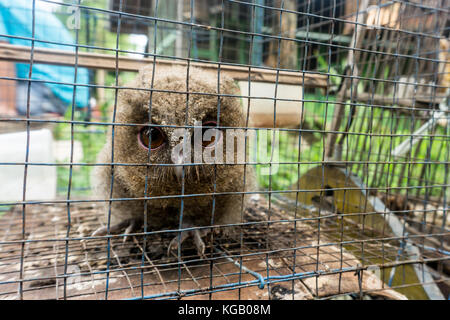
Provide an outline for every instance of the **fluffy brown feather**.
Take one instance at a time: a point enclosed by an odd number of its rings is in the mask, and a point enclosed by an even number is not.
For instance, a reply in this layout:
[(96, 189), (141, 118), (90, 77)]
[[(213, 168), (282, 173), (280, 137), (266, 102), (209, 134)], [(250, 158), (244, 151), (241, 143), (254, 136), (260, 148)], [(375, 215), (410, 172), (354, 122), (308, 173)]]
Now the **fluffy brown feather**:
[[(127, 86), (134, 89), (120, 90), (116, 112), (116, 124), (148, 124), (150, 114), (152, 124), (172, 126), (193, 126), (195, 121), (217, 121), (218, 110), (220, 105), (220, 116), (219, 125), (227, 127), (244, 127), (245, 123), (239, 99), (232, 96), (222, 96), (218, 99), (218, 81), (217, 74), (194, 68), (190, 68), (188, 85), (186, 68), (175, 67), (168, 69), (156, 70), (152, 79), (152, 68), (143, 68), (133, 84)], [(94, 172), (94, 183), (97, 195), (105, 199), (110, 199), (111, 181), (113, 181), (112, 199), (144, 197), (147, 182), (147, 196), (153, 197), (176, 196), (172, 197), (147, 200), (147, 218), (149, 230), (176, 229), (179, 225), (181, 202), (182, 185), (174, 172), (175, 168), (171, 166), (142, 166), (148, 162), (155, 164), (171, 164), (171, 151), (179, 141), (172, 138), (175, 127), (160, 127), (166, 138), (165, 144), (159, 149), (148, 152), (139, 145), (137, 138), (140, 126), (115, 125), (114, 130), (114, 141), (111, 127), (107, 136), (107, 141), (98, 158), (98, 163), (141, 164), (141, 166), (117, 165), (111, 171), (111, 166), (98, 166)], [(252, 166), (246, 165), (246, 180), (244, 189), (244, 165), (215, 165), (203, 164), (198, 166), (184, 166), (184, 195), (214, 193), (214, 180), (216, 184), (215, 193), (249, 191), (255, 187)], [(213, 197), (209, 195), (190, 197), (184, 197), (183, 226), (200, 226), (215, 225), (232, 224), (241, 222), (242, 194), (215, 195), (214, 216), (213, 220)], [(144, 200), (130, 200), (128, 201), (113, 201), (111, 207), (110, 231), (114, 232), (127, 221), (144, 221)], [(239, 90), (232, 79), (222, 76), (220, 80), (220, 94), (233, 95), (239, 94)], [(96, 235), (107, 233), (104, 227), (97, 230)], [(108, 217), (109, 205), (105, 202), (105, 216)], [(223, 135), (224, 151), (227, 145)], [(143, 90), (153, 87), (156, 91)], [(244, 199), (245, 206), (248, 195)], [(114, 151), (112, 160), (112, 147)]]

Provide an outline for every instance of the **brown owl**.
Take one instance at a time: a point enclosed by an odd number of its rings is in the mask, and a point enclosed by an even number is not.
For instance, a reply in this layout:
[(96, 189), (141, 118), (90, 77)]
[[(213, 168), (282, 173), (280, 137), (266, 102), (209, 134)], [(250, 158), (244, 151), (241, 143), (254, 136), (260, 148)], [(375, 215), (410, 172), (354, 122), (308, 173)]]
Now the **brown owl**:
[[(247, 202), (248, 194), (242, 193), (254, 189), (254, 176), (251, 166), (242, 164), (245, 159), (245, 148), (240, 150), (244, 152), (244, 157), (238, 153), (238, 145), (244, 130), (233, 130), (246, 126), (238, 97), (239, 90), (232, 79), (221, 75), (219, 82), (218, 74), (195, 68), (190, 69), (188, 79), (186, 68), (174, 67), (154, 71), (147, 67), (140, 72), (134, 83), (119, 92), (114, 133), (109, 129), (107, 141), (98, 158), (99, 163), (116, 163), (112, 166), (98, 166), (94, 171), (94, 185), (98, 196), (104, 199), (112, 199), (110, 211), (108, 202), (103, 203), (107, 219), (110, 213), (110, 233), (130, 232), (143, 223), (146, 211), (147, 230), (179, 229), (181, 219), (181, 228), (188, 228), (241, 223), (242, 204)], [(185, 230), (181, 234), (181, 243), (191, 235), (200, 255), (206, 248), (202, 239), (211, 228)], [(167, 251), (177, 248), (179, 243), (177, 231)], [(94, 236), (105, 235), (108, 227), (104, 226), (94, 231)], [(237, 142), (235, 147), (229, 142)], [(152, 199), (143, 200), (144, 196)], [(113, 182), (111, 198), (111, 182)], [(221, 161), (219, 155), (224, 155)]]

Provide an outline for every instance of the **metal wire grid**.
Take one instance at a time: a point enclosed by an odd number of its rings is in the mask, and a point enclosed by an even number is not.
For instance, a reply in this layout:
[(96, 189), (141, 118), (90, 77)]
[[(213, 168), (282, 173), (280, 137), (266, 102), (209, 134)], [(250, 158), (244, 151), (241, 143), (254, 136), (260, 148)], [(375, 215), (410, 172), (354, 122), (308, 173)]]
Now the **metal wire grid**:
[[(245, 232), (246, 253), (243, 258), (246, 265), (254, 263), (259, 267), (253, 270), (259, 277), (254, 280), (237, 283), (236, 278), (241, 275), (237, 266), (224, 273), (221, 268), (234, 264), (223, 259), (221, 254), (215, 254), (206, 260), (214, 261), (214, 271), (210, 274), (204, 272), (209, 262), (198, 258), (193, 247), (188, 247), (184, 255), (182, 284), (194, 282), (197, 287), (180, 292), (167, 290), (178, 284), (179, 280), (169, 272), (178, 270), (178, 262), (174, 259), (165, 258), (161, 246), (167, 245), (168, 237), (163, 242), (155, 237), (148, 244), (153, 250), (142, 251), (142, 241), (135, 239), (124, 246), (118, 245), (112, 251), (113, 258), (109, 270), (111, 274), (111, 297), (139, 297), (140, 284), (147, 288), (153, 286), (164, 287), (164, 291), (147, 296), (147, 298), (178, 298), (193, 295), (202, 295), (240, 287), (259, 286), (266, 267), (262, 266), (265, 242), (262, 238), (266, 232), (264, 227), (256, 225), (250, 227)], [(46, 298), (56, 298), (63, 287), (63, 273), (61, 269), (64, 265), (63, 245), (57, 235), (63, 236), (67, 225), (61, 218), (56, 222), (53, 229), (43, 225), (40, 217), (35, 217), (43, 212), (54, 220), (57, 216), (64, 218), (65, 206), (38, 206), (33, 212), (32, 227), (30, 232), (41, 237), (45, 242), (40, 239), (27, 243), (27, 256), (31, 257), (25, 262), (25, 269), (28, 274), (25, 293), (29, 299), (37, 291)], [(88, 224), (78, 230), (71, 238), (69, 261), (69, 278), (82, 277), (76, 283), (69, 281), (69, 293), (67, 298), (100, 297), (105, 293), (105, 289), (96, 289), (97, 285), (106, 279), (106, 258), (105, 241), (84, 241), (82, 234), (90, 230)], [(289, 278), (292, 255), (285, 248), (292, 247), (290, 236), (296, 232), (290, 228), (283, 237), (279, 234), (269, 240), (271, 247), (284, 249), (271, 249), (267, 255), (270, 260), (269, 265), (272, 279), (264, 283), (274, 285), (284, 280), (281, 276)], [(354, 263), (355, 259), (338, 251), (328, 252), (325, 248), (335, 243), (351, 242), (347, 245), (351, 252), (360, 252), (359, 241), (353, 241), (351, 236), (346, 236), (343, 240), (333, 239), (320, 250), (321, 255), (325, 255), (327, 259), (321, 259), (320, 263), (323, 275), (339, 272), (356, 272), (357, 268)], [(17, 272), (14, 267), (20, 254), (13, 242), (20, 239), (20, 230), (14, 222), (20, 220), (19, 214), (8, 227), (9, 234), (4, 252), (9, 254), (2, 257), (2, 276), (14, 276)], [(379, 242), (385, 242), (386, 266), (402, 266), (405, 261), (398, 263), (398, 246), (389, 244), (385, 239), (378, 240), (366, 233), (361, 239), (367, 241), (366, 259), (379, 258)], [(303, 262), (296, 265), (299, 279), (308, 274), (312, 276), (316, 272), (311, 272), (317, 262), (315, 253), (299, 251), (297, 258)], [(230, 257), (239, 258), (241, 249), (238, 241), (230, 242), (229, 238), (217, 238), (214, 245)], [(90, 227), (95, 228), (96, 223), (91, 206), (78, 206), (73, 212), (76, 219), (90, 222)], [(2, 297), (16, 295), (15, 281), (5, 281), (2, 287)], [(301, 242), (311, 240), (314, 236), (309, 228), (302, 226), (296, 231), (303, 233)], [(215, 280), (226, 280), (225, 284), (218, 285), (214, 290), (204, 285), (211, 277)], [(328, 221), (322, 232), (335, 233), (339, 224)], [(326, 269), (326, 264), (341, 263), (341, 268), (334, 270)], [(141, 266), (139, 259), (142, 254), (146, 256), (147, 266)], [(138, 281), (142, 268), (146, 280), (142, 285)], [(297, 244), (299, 248), (311, 248), (310, 246)], [(439, 261), (439, 258), (427, 257), (431, 261)], [(114, 283), (122, 279), (119, 286)], [(359, 228), (354, 228), (353, 232), (358, 232)], [(83, 289), (75, 290), (76, 285)], [(272, 274), (278, 274), (279, 279)]]
[[(136, 255), (141, 256), (141, 263), (125, 267), (116, 254), (112, 242), (116, 237), (106, 237), (106, 244), (100, 247), (105, 249), (102, 253), (107, 253), (106, 274), (107, 283), (105, 289), (99, 292), (107, 298), (108, 292), (120, 291), (131, 288), (131, 291), (136, 290), (130, 281), (129, 287), (110, 288), (108, 282), (114, 279), (113, 270), (121, 272), (129, 279), (128, 270), (140, 270), (135, 272), (140, 275), (141, 298), (179, 297), (207, 293), (211, 299), (213, 293), (224, 290), (238, 289), (238, 297), (241, 297), (241, 288), (258, 285), (258, 280), (245, 283), (241, 283), (242, 274), (245, 273), (242, 266), (247, 263), (247, 255), (242, 253), (246, 251), (252, 252), (254, 242), (262, 242), (253, 252), (261, 253), (265, 245), (268, 250), (268, 243), (272, 248), (278, 248), (275, 252), (265, 253), (266, 268), (261, 270), (254, 270), (260, 274), (266, 273), (267, 277), (265, 280), (268, 288), (270, 288), (269, 284), (292, 279), (292, 287), (294, 287), (294, 279), (313, 277), (319, 278), (324, 271), (317, 265), (324, 262), (319, 259), (322, 244), (320, 242), (326, 235), (329, 239), (335, 239), (334, 243), (331, 240), (323, 246), (338, 245), (342, 251), (334, 257), (341, 267), (333, 271), (335, 273), (355, 272), (359, 269), (350, 268), (348, 271), (345, 266), (345, 260), (342, 252), (344, 245), (349, 251), (351, 247), (364, 266), (369, 257), (378, 258), (382, 257), (382, 262), (378, 262), (380, 266), (393, 265), (396, 263), (399, 267), (410, 264), (448, 260), (448, 254), (437, 258), (428, 258), (426, 255), (430, 253), (423, 253), (423, 256), (412, 261), (401, 261), (402, 254), (398, 253), (401, 241), (414, 241), (415, 237), (422, 240), (436, 238), (441, 239), (439, 243), (442, 246), (446, 241), (442, 240), (449, 234), (446, 226), (446, 212), (447, 212), (446, 189), (448, 187), (448, 131), (440, 134), (419, 134), (422, 138), (429, 138), (431, 141), (440, 141), (440, 150), (447, 150), (445, 161), (431, 162), (430, 153), (427, 158), (414, 158), (411, 156), (403, 158), (403, 162), (395, 161), (395, 164), (391, 157), (381, 158), (385, 154), (389, 155), (392, 150), (392, 143), (386, 151), (381, 152), (382, 144), (381, 143), (378, 151), (371, 151), (371, 143), (373, 140), (384, 137), (393, 140), (393, 138), (403, 139), (411, 136), (412, 131), (398, 135), (391, 125), (391, 130), (387, 130), (381, 126), (382, 133), (367, 132), (361, 120), (360, 127), (353, 132), (338, 130), (334, 131), (327, 128), (328, 104), (342, 105), (346, 107), (361, 107), (364, 113), (361, 117), (364, 120), (370, 119), (371, 124), (375, 119), (373, 115), (376, 107), (382, 107), (385, 111), (381, 113), (380, 118), (385, 117), (384, 112), (395, 112), (399, 109), (410, 114), (405, 116), (405, 121), (410, 123), (413, 130), (415, 121), (419, 121), (425, 115), (415, 115), (418, 112), (429, 111), (434, 99), (430, 102), (428, 107), (417, 107), (414, 101), (411, 107), (402, 107), (401, 109), (395, 106), (384, 105), (384, 104), (374, 105), (370, 100), (366, 103), (360, 101), (334, 101), (330, 99), (330, 90), (327, 90), (325, 98), (318, 99), (298, 99), (297, 102), (301, 103), (303, 111), (307, 102), (325, 104), (325, 117), (321, 129), (288, 129), (288, 128), (280, 128), (279, 130), (288, 134), (300, 133), (297, 138), (300, 142), (302, 133), (315, 133), (323, 135), (330, 132), (347, 136), (346, 160), (341, 162), (349, 165), (348, 171), (360, 172), (362, 166), (366, 175), (367, 187), (364, 188), (367, 193), (388, 189), (388, 193), (397, 193), (397, 191), (406, 191), (406, 199), (409, 200), (411, 197), (410, 192), (417, 190), (417, 198), (425, 189), (425, 206), (423, 210), (423, 222), (426, 224), (426, 212), (436, 213), (436, 208), (431, 209), (427, 208), (427, 203), (430, 202), (430, 193), (427, 191), (434, 188), (441, 191), (435, 203), (443, 203), (442, 211), (443, 211), (442, 225), (438, 231), (431, 230), (428, 234), (407, 235), (404, 232), (402, 237), (392, 237), (383, 232), (380, 238), (375, 238), (373, 233), (370, 236), (364, 237), (364, 234), (370, 227), (365, 223), (365, 216), (375, 215), (375, 212), (349, 214), (349, 216), (362, 217), (362, 221), (357, 230), (360, 230), (356, 238), (344, 233), (343, 218), (337, 219), (335, 216), (323, 216), (322, 207), (315, 214), (311, 214), (312, 218), (300, 218), (297, 215), (294, 218), (294, 226), (296, 226), (295, 222), (315, 221), (317, 223), (313, 225), (314, 237), (317, 239), (319, 245), (308, 246), (317, 250), (317, 257), (314, 263), (317, 266), (312, 273), (295, 264), (296, 256), (301, 255), (301, 249), (291, 243), (278, 243), (266, 232), (259, 230), (259, 235), (255, 236), (257, 240), (253, 241), (241, 236), (241, 242), (236, 244), (236, 251), (224, 251), (228, 255), (233, 256), (239, 264), (239, 271), (230, 274), (211, 274), (210, 275), (193, 276), (191, 271), (195, 266), (185, 267), (194, 261), (200, 264), (207, 262), (200, 262), (195, 256), (183, 255), (183, 262), (173, 262), (172, 264), (156, 264), (149, 259), (146, 252), (141, 249), (150, 246), (146, 237), (150, 237), (155, 233), (145, 230), (139, 235), (144, 236), (144, 244), (140, 246), (140, 242), (133, 238), (134, 242), (126, 245), (135, 248), (139, 248), (140, 252)], [(278, 42), (277, 65), (275, 67), (263, 67), (276, 72), (275, 90), (278, 87), (278, 76), (280, 71), (300, 71), (304, 79), (306, 74), (318, 74), (327, 76), (328, 82), (333, 75), (344, 79), (350, 79), (351, 81), (367, 81), (368, 83), (389, 83), (389, 84), (399, 85), (399, 84), (409, 85), (411, 83), (397, 79), (382, 79), (379, 75), (343, 75), (335, 74), (330, 69), (333, 54), (337, 54), (333, 50), (342, 50), (345, 54), (351, 49), (362, 54), (374, 54), (382, 57), (405, 58), (414, 62), (428, 62), (432, 64), (447, 63), (435, 57), (425, 57), (418, 51), (418, 55), (411, 54), (387, 53), (378, 49), (351, 48), (344, 45), (335, 45), (332, 39), (334, 34), (334, 26), (336, 22), (351, 24), (356, 27), (370, 27), (363, 22), (359, 22), (358, 17), (354, 23), (336, 17), (326, 17), (311, 12), (308, 4), (306, 12), (283, 9), (284, 1), (281, 1), (281, 8), (241, 1), (222, 1), (221, 27), (200, 26), (193, 20), (195, 1), (190, 1), (190, 22), (151, 17), (144, 17), (139, 15), (122, 12), (123, 1), (120, 1), (119, 10), (100, 9), (89, 6), (78, 5), (82, 9), (87, 11), (98, 11), (109, 15), (118, 15), (116, 47), (113, 48), (96, 47), (91, 45), (78, 45), (78, 30), (76, 31), (77, 45), (70, 45), (75, 48), (75, 57), (77, 57), (80, 49), (108, 50), (114, 52), (116, 58), (115, 83), (110, 86), (77, 83), (76, 75), (73, 83), (65, 83), (74, 87), (73, 101), (75, 101), (76, 89), (78, 86), (86, 86), (90, 88), (105, 87), (114, 90), (115, 94), (114, 111), (117, 103), (117, 92), (125, 87), (119, 86), (119, 66), (118, 65), (119, 53), (137, 53), (129, 50), (122, 50), (119, 48), (121, 17), (125, 17), (154, 24), (155, 32), (159, 23), (180, 25), (190, 30), (191, 36), (188, 40), (193, 41), (193, 28), (210, 28), (222, 35), (220, 36), (218, 72), (220, 75), (221, 65), (234, 65), (249, 68), (249, 84), (252, 79), (250, 73), (252, 67), (252, 50), (256, 36)], [(28, 137), (27, 150), (29, 149), (29, 135), (32, 122), (57, 122), (70, 124), (72, 144), (70, 162), (65, 164), (56, 164), (57, 163), (39, 164), (39, 165), (69, 165), (69, 183), (65, 200), (49, 201), (26, 201), (25, 192), (28, 165), (38, 165), (28, 161), (28, 152), (23, 163), (6, 163), (1, 165), (24, 165), (24, 188), (23, 201), (20, 202), (8, 203), (22, 206), (20, 223), (14, 224), (16, 227), (21, 226), (14, 233), (5, 232), (5, 239), (3, 239), (1, 245), (20, 244), (20, 254), (8, 256), (13, 261), (9, 263), (4, 259), (4, 266), (14, 265), (14, 261), (20, 260), (19, 276), (11, 281), (2, 281), (2, 284), (19, 284), (19, 297), (23, 298), (24, 293), (35, 290), (23, 287), (26, 278), (24, 273), (28, 255), (26, 247), (30, 243), (42, 244), (51, 241), (45, 238), (36, 241), (27, 239), (27, 229), (34, 220), (29, 219), (29, 211), (36, 203), (51, 203), (50, 208), (58, 208), (58, 203), (65, 204), (67, 224), (63, 225), (61, 231), (65, 231), (65, 237), (60, 235), (57, 237), (64, 242), (64, 248), (59, 249), (64, 251), (63, 271), (56, 277), (59, 282), (62, 278), (63, 298), (77, 297), (67, 294), (67, 281), (71, 276), (68, 272), (70, 258), (76, 256), (76, 250), (80, 250), (78, 246), (91, 237), (72, 238), (71, 234), (74, 221), (71, 220), (77, 203), (89, 203), (89, 199), (71, 199), (71, 182), (75, 166), (85, 166), (87, 163), (73, 163), (73, 141), (74, 141), (75, 126), (81, 124), (89, 125), (93, 123), (75, 120), (73, 111), (70, 121), (65, 120), (37, 120), (30, 117), (29, 111), (31, 106), (28, 100), (27, 115), (25, 119), (2, 119), (3, 121), (25, 121)], [(252, 31), (231, 30), (224, 27), (224, 12), (225, 3), (234, 3), (250, 7), (254, 18), (257, 7), (280, 15), (279, 23), (281, 26), (283, 14), (293, 13), (307, 20), (306, 39), (303, 40), (293, 39), (282, 35), (269, 35)], [(282, 41), (292, 41), (304, 46), (306, 53), (310, 47), (315, 45), (326, 48), (327, 51), (328, 71), (310, 71), (305, 68), (313, 58), (305, 53), (301, 69), (291, 69), (287, 67), (281, 67), (280, 55)], [(178, 271), (178, 278), (172, 281), (179, 288), (170, 294), (144, 296), (144, 286), (155, 285), (156, 283), (144, 283), (145, 268), (154, 263), (154, 267), (172, 268)], [(249, 43), (248, 63), (223, 63), (221, 53), (223, 52), (223, 34), (228, 33), (251, 38)], [(293, 272), (291, 275), (283, 278), (269, 278), (270, 270), (278, 270), (267, 263), (271, 254), (279, 251), (294, 251), (294, 263), (288, 266)], [(400, 175), (407, 176), (406, 186), (400, 183), (394, 188), (388, 179), (385, 185), (377, 183), (377, 173), (379, 181), (384, 175), (384, 165), (400, 165), (409, 170)], [(331, 24), (331, 36), (328, 43), (309, 40), (307, 32), (315, 26), (308, 23), (310, 18), (318, 18), (325, 21), (317, 24), (323, 25), (323, 22)], [(276, 209), (272, 205), (273, 195), (290, 193), (297, 195), (306, 191), (298, 186), (290, 190), (271, 190), (271, 178), (269, 178), (269, 190), (256, 192), (268, 196), (269, 207), (266, 219), (260, 222), (270, 225)], [(181, 272), (184, 267), (194, 282), (205, 279), (210, 281), (210, 288), (206, 290), (202, 287), (192, 290), (181, 291), (182, 275)], [(153, 39), (153, 53), (145, 53), (144, 55), (155, 58), (154, 66), (156, 65), (156, 58), (180, 59), (186, 62), (189, 71), (190, 62), (207, 62), (202, 59), (191, 58), (191, 45), (188, 46), (187, 58), (156, 54), (157, 49), (156, 32)], [(424, 164), (424, 168), (446, 167), (444, 171), (446, 173), (439, 183), (435, 183), (437, 169), (430, 175), (427, 174), (427, 169), (422, 170), (415, 186), (413, 182), (415, 178), (411, 176), (411, 165)], [(297, 161), (279, 163), (280, 165), (297, 165), (300, 172), (300, 165), (322, 165), (323, 168), (327, 160), (323, 156), (321, 160), (313, 160), (301, 152), (301, 143), (298, 143), (299, 159)], [(438, 40), (444, 36), (421, 31), (396, 30), (388, 27), (379, 26), (378, 30), (403, 34), (411, 37), (437, 39)], [(430, 7), (423, 4), (396, 2), (405, 6), (412, 6), (432, 11), (434, 14), (442, 14), (446, 16), (448, 12), (448, 6)], [(239, 275), (238, 283), (232, 281), (230, 286), (216, 287), (213, 285), (213, 279), (230, 275)], [(33, 54), (36, 42), (46, 42), (42, 39), (34, 39), (34, 30), (30, 39), (31, 42), (30, 72), (28, 80), (28, 99), (32, 79)], [(350, 148), (352, 141), (356, 147), (360, 138), (369, 139), (369, 149), (358, 150), (357, 148)], [(208, 260), (211, 270), (227, 262), (219, 261), (218, 255), (214, 258), (214, 252)], [(415, 87), (429, 87), (434, 93), (437, 89), (446, 89), (438, 84), (418, 84), (416, 80)], [(94, 122), (95, 125), (110, 126), (125, 125), (115, 122), (114, 116), (112, 122)], [(324, 180), (321, 187), (313, 191), (319, 192), (322, 195), (330, 190), (326, 187)], [(348, 187), (331, 189), (334, 193), (343, 190), (344, 193), (353, 189)], [(402, 284), (395, 286), (397, 288), (420, 285), (421, 280), (414, 284)], [(273, 101), (275, 110), (278, 102), (284, 100), (277, 98), (262, 98)], [(99, 201), (126, 201), (131, 199), (103, 199)], [(35, 22), (34, 16), (36, 1), (33, 1), (33, 19), (31, 22), (34, 28)], [(370, 160), (372, 153), (380, 155), (377, 160)], [(103, 165), (139, 165), (139, 164), (119, 164), (119, 163), (102, 164)], [(395, 118), (395, 126), (403, 119), (396, 115)], [(302, 232), (294, 227), (293, 235), (295, 236)], [(86, 274), (98, 274), (90, 267)], [(238, 96), (244, 99), (256, 98), (250, 94), (248, 96)], [(401, 212), (416, 212), (417, 209), (401, 210)], [(435, 252), (445, 252), (443, 247), (438, 247)], [(358, 155), (367, 154), (366, 159), (355, 157)], [(295, 214), (297, 214), (299, 204), (295, 201)], [(1, 77), (6, 80), (18, 80), (17, 78)], [(49, 257), (36, 258), (45, 262)], [(445, 277), (435, 282), (447, 282)], [(5, 295), (12, 294), (14, 291), (4, 291)], [(73, 249), (73, 242), (77, 243), (78, 249)], [(118, 268), (112, 264), (116, 257)], [(78, 67), (77, 59), (75, 60), (75, 71)], [(317, 149), (324, 150), (323, 145), (319, 145)], [(58, 4), (54, 1), (42, 1), (43, 2)], [(389, 244), (391, 240), (397, 243), (392, 246)], [(432, 74), (436, 78), (438, 74), (435, 70)], [(274, 124), (276, 123), (276, 112), (274, 111)], [(254, 163), (246, 161), (246, 165), (262, 163)], [(6, 241), (6, 235), (14, 237)], [(193, 195), (179, 195), (182, 200), (184, 197)], [(379, 246), (371, 246), (372, 243), (379, 243)], [(264, 130), (265, 128), (252, 128), (256, 130)], [(42, 206), (37, 206), (39, 211), (43, 210)], [(158, 91), (150, 87), (150, 92)], [(180, 92), (189, 95), (193, 92)], [(213, 196), (219, 196), (220, 193), (214, 193)], [(74, 110), (74, 102), (72, 103), (72, 111)], [(422, 241), (422, 249), (426, 248)], [(181, 251), (177, 252), (181, 259)], [(327, 227), (334, 224), (335, 228)], [(42, 230), (42, 235), (48, 235)], [(43, 249), (48, 250), (49, 248), (44, 246)], [(370, 117), (365, 114), (370, 112)], [(401, 176), (398, 181), (403, 181)], [(67, 6), (71, 4), (59, 4)], [(417, 63), (415, 67), (417, 75)], [(224, 96), (220, 93), (216, 96)], [(208, 195), (196, 195), (196, 196), (208, 196)], [(140, 297), (134, 293), (131, 295)], [(336, 232), (337, 226), (340, 230)], [(301, 270), (303, 273), (295, 272)], [(158, 1), (155, 4), (157, 9)], [(428, 147), (432, 149), (432, 144)], [(316, 292), (316, 296), (321, 296)], [(12, 37), (8, 35), (1, 36)], [(277, 164), (273, 162), (270, 165)], [(40, 231), (34, 233), (40, 234)], [(357, 167), (356, 171), (353, 166)]]

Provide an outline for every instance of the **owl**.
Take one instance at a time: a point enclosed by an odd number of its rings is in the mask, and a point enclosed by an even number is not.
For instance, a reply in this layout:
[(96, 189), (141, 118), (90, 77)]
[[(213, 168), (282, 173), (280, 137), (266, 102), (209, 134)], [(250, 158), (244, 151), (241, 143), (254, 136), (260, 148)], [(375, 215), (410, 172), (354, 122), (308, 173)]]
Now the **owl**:
[[(245, 159), (238, 147), (239, 140), (245, 132), (242, 128), (246, 123), (238, 96), (239, 90), (234, 81), (230, 78), (197, 68), (190, 68), (189, 77), (186, 68), (174, 67), (159, 70), (146, 67), (141, 70), (134, 82), (125, 89), (119, 90), (114, 127), (110, 126), (106, 142), (97, 159), (102, 165), (95, 168), (92, 179), (97, 196), (106, 200), (103, 204), (105, 223), (110, 225), (109, 233), (130, 233), (146, 221), (147, 230), (172, 230), (174, 237), (168, 248), (168, 254), (191, 236), (199, 254), (203, 256), (205, 245), (202, 239), (211, 229), (198, 227), (234, 225), (242, 222), (241, 215), (249, 197), (249, 192), (255, 189), (254, 169), (249, 165), (244, 165)], [(93, 236), (107, 235), (107, 227), (103, 226), (94, 231)], [(190, 230), (174, 232), (179, 227)]]

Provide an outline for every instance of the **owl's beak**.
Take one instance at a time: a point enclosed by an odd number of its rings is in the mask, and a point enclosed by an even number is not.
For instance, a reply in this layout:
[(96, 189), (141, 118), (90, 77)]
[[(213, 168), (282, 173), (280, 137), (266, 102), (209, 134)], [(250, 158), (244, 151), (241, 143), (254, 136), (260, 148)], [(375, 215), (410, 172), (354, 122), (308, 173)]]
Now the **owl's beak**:
[(182, 179), (182, 166), (179, 166), (175, 167), (175, 175), (179, 181)]
[(182, 172), (183, 168), (182, 164), (184, 159), (184, 157), (182, 149), (177, 153), (173, 155), (172, 160), (174, 164), (179, 164), (179, 165), (174, 167), (174, 171), (175, 175), (180, 182), (182, 178)]

